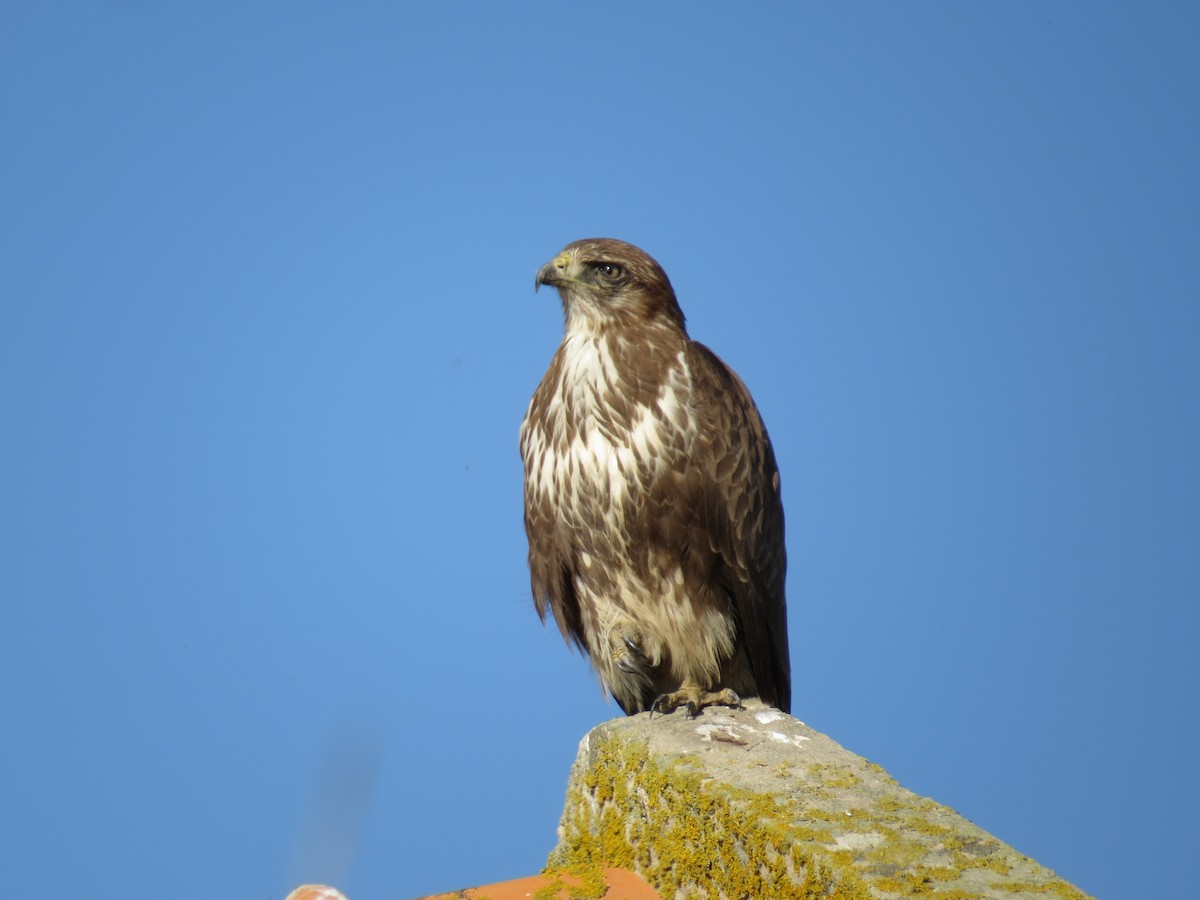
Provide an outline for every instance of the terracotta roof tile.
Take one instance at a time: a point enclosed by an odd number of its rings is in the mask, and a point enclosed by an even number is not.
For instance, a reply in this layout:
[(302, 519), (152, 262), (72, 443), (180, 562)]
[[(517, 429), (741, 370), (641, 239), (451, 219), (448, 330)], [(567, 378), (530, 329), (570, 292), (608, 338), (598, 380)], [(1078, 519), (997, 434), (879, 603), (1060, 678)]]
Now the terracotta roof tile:
[[(535, 892), (558, 883), (564, 886), (554, 896), (560, 900), (570, 900), (570, 887), (581, 887), (580, 880), (570, 875), (555, 875), (532, 876), (504, 882), (424, 897), (417, 900), (471, 900), (475, 898), (491, 900), (530, 900)], [(607, 868), (603, 872), (608, 891), (604, 895), (604, 900), (661, 900), (661, 895), (638, 875), (632, 871), (616, 868)]]
[[(552, 886), (557, 883), (563, 886), (554, 896), (560, 900), (570, 900), (570, 889), (582, 886), (580, 879), (568, 874), (531, 876), (503, 882), (423, 897), (416, 900), (500, 900), (530, 900), (535, 892)], [(602, 871), (608, 891), (604, 895), (604, 900), (661, 900), (661, 895), (633, 871), (616, 868), (607, 868)], [(331, 887), (320, 885), (303, 885), (292, 891), (285, 900), (347, 900), (344, 894)]]
[(347, 900), (345, 895), (333, 888), (323, 885), (304, 885), (297, 888), (290, 893), (285, 900)]

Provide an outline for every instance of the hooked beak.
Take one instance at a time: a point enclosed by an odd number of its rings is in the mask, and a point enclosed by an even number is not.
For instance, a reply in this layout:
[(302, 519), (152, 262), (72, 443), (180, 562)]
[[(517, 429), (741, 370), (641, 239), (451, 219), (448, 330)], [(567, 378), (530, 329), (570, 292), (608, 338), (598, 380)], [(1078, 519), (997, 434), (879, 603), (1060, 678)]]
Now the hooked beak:
[(543, 285), (558, 287), (562, 286), (572, 281), (567, 275), (567, 270), (570, 263), (570, 255), (562, 253), (541, 267), (538, 272), (535, 279), (535, 292)]

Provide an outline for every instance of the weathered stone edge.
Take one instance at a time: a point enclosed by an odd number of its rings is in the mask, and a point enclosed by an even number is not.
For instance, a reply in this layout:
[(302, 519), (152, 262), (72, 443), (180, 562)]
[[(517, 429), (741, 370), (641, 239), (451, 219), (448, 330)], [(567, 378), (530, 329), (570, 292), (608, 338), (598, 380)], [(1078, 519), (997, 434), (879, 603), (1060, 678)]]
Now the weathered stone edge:
[(791, 717), (772, 710), (707, 713), (694, 721), (679, 715), (649, 721), (646, 715), (602, 723), (585, 738), (571, 773), (557, 846), (550, 856), (549, 867), (586, 873), (607, 864), (636, 870), (665, 897), (817, 897), (844, 900), (877, 900), (921, 896), (952, 900), (987, 898), (1088, 900), (1088, 895), (945, 807), (902, 788), (882, 770)]

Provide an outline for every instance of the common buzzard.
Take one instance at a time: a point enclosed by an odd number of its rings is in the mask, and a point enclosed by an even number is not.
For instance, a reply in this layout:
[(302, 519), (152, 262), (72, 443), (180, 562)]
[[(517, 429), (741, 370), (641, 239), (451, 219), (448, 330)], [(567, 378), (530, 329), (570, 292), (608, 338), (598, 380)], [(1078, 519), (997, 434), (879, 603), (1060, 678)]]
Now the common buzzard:
[(565, 314), (565, 335), (530, 403), (520, 433), (532, 592), (540, 618), (551, 611), (564, 637), (588, 654), (604, 685), (627, 714), (685, 708), (693, 717), (706, 705), (737, 705), (753, 696), (787, 712), (790, 707), (790, 672), (784, 587), (786, 562), (780, 480), (771, 443), (753, 400), (739, 377), (705, 346), (688, 338), (683, 315), (665, 271), (641, 249), (615, 239), (587, 239), (573, 242), (537, 272), (535, 284), (557, 287)]

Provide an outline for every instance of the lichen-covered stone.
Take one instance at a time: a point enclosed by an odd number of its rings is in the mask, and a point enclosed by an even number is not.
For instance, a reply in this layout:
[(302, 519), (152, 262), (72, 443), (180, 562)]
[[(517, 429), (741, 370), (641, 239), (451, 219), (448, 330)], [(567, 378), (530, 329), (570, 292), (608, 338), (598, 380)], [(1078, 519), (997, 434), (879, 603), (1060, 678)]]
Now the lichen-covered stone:
[(903, 789), (882, 770), (789, 716), (762, 707), (743, 710), (706, 710), (701, 717), (639, 715), (602, 724), (585, 737), (572, 771), (551, 868), (585, 874), (610, 864), (638, 871), (667, 898), (828, 898), (832, 900), (892, 900), (905, 897), (1088, 900), (1087, 895), (944, 806)]

